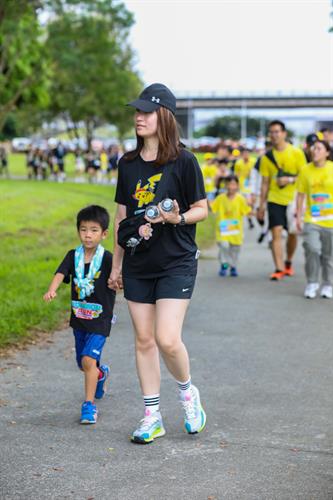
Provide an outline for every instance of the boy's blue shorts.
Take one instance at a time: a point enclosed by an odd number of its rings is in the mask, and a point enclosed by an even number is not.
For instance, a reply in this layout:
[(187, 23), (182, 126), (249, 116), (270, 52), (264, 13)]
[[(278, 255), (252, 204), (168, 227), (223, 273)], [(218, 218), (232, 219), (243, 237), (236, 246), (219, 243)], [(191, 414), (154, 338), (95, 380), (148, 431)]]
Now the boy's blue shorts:
[(100, 334), (90, 333), (78, 330), (72, 330), (75, 338), (75, 342), (76, 358), (78, 366), (82, 369), (82, 357), (87, 356), (92, 358), (96, 360), (98, 367), (102, 352), (106, 339), (106, 337)]

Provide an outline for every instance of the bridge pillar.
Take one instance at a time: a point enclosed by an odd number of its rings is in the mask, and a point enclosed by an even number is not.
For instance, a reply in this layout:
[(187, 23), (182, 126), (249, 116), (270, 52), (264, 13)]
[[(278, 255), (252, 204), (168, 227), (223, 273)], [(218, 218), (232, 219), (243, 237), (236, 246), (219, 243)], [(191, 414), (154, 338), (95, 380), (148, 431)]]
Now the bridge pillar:
[(180, 133), (181, 137), (192, 140), (191, 139), (193, 138), (194, 122), (194, 111), (192, 107), (187, 107), (189, 108), (182, 109), (178, 109), (176, 112), (176, 117), (177, 121), (180, 126)]

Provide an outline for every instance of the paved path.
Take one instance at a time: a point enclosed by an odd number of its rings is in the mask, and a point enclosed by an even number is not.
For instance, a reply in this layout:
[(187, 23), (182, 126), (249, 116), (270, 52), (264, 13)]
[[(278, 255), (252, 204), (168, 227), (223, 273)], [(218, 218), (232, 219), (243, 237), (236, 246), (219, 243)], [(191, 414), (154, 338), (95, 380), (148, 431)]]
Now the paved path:
[(101, 416), (96, 427), (79, 426), (78, 421), (82, 392), (81, 377), (75, 367), (70, 331), (56, 333), (49, 341), (0, 364), (1, 401), (0, 440), (0, 499), (167, 500), (331, 500), (333, 496), (333, 367), (333, 301), (323, 300), (307, 301), (301, 296), (304, 284), (301, 249), (297, 258), (298, 276), (280, 283), (269, 283), (267, 276), (271, 269), (270, 255), (266, 246), (257, 245), (252, 234), (241, 255), (240, 279), (220, 278), (216, 275), (217, 263), (209, 253), (200, 263), (200, 276), (185, 327), (185, 340), (190, 352), (193, 380), (200, 388), (209, 419), (206, 430), (198, 436), (187, 436), (181, 429), (182, 416), (174, 383), (164, 370), (162, 385), (162, 408), (168, 435), (149, 446), (132, 445), (128, 440), (128, 434), (141, 416), (142, 408), (135, 371), (131, 326), (123, 300), (119, 300), (117, 308), (119, 319), (103, 358), (112, 362), (112, 393), (99, 404)]

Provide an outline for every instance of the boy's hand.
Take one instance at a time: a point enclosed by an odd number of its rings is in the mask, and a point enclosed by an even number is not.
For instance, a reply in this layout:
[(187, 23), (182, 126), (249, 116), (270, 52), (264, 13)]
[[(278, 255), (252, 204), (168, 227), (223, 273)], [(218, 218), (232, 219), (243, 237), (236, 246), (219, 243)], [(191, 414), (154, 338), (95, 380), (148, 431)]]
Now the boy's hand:
[(112, 289), (115, 291), (117, 291), (123, 288), (121, 270), (116, 268), (117, 269), (112, 269), (107, 284), (108, 284), (108, 288)]
[(48, 291), (43, 297), (44, 301), (49, 302), (53, 300), (55, 297), (56, 299), (57, 293), (54, 291)]

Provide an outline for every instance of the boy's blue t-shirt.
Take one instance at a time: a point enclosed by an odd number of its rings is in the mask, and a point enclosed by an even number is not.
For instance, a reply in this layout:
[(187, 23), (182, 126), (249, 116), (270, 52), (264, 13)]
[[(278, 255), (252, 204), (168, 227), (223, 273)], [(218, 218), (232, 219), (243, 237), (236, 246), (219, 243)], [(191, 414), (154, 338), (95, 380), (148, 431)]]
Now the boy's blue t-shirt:
[[(107, 283), (112, 267), (112, 254), (105, 249), (100, 270), (94, 280), (94, 293), (83, 300), (79, 299), (73, 278), (75, 277), (75, 269), (74, 260), (75, 250), (71, 249), (67, 254), (58, 268), (56, 272), (65, 275), (64, 282), (68, 284), (71, 280), (71, 312), (70, 325), (73, 329), (102, 335), (109, 336), (111, 328), (111, 324), (116, 292), (107, 287)], [(85, 275), (87, 275), (89, 268), (89, 264), (85, 264)]]

